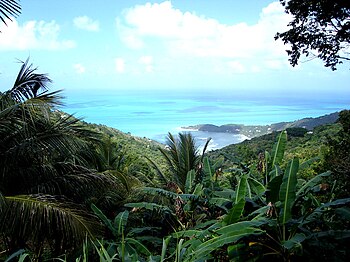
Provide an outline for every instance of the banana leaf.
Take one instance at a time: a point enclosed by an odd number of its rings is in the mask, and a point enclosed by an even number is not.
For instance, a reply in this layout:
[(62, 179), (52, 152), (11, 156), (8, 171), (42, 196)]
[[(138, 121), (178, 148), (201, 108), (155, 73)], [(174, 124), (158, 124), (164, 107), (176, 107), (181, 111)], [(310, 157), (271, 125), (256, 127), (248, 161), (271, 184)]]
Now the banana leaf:
[(280, 187), (282, 183), (283, 176), (278, 176), (274, 178), (267, 184), (266, 198), (266, 202), (269, 203), (276, 203), (279, 199), (279, 195)]
[(187, 174), (185, 188), (185, 193), (191, 193), (192, 190), (194, 186), (195, 174), (195, 170), (190, 170)]
[(239, 180), (238, 184), (236, 188), (235, 204), (237, 204), (240, 200), (245, 198), (247, 190), (247, 177), (246, 175), (242, 175)]
[(248, 183), (250, 186), (250, 187), (257, 197), (261, 198), (261, 196), (265, 193), (266, 189), (264, 185), (254, 178), (250, 176), (249, 178), (248, 176)]
[(284, 154), (287, 141), (287, 133), (286, 131), (282, 131), (278, 137), (277, 142), (275, 143), (273, 148), (271, 158), (272, 156), (272, 162), (271, 166), (273, 167), (276, 165), (280, 165), (283, 159)]
[(225, 217), (223, 221), (225, 225), (233, 224), (234, 223), (238, 221), (241, 217), (243, 213), (245, 205), (246, 202), (244, 198), (243, 198), (231, 208), (229, 212)]
[(204, 157), (203, 162), (203, 168), (204, 172), (203, 177), (203, 183), (204, 187), (209, 188), (211, 188), (212, 184), (212, 180), (213, 176), (214, 173), (210, 164), (209, 159), (208, 157)]
[(300, 247), (302, 242), (303, 242), (306, 238), (305, 234), (301, 233), (297, 233), (291, 238), (286, 241), (283, 242), (282, 246), (289, 250), (291, 250), (296, 247)]
[(305, 183), (296, 193), (297, 197), (304, 195), (315, 186), (321, 182), (324, 177), (327, 177), (332, 174), (330, 173), (332, 172), (329, 171), (325, 172), (316, 176)]
[(123, 233), (127, 223), (129, 214), (129, 211), (125, 210), (126, 211), (121, 212), (115, 217), (114, 222), (114, 226), (117, 230), (119, 236), (121, 236)]
[[(227, 244), (235, 243), (241, 239), (249, 236), (262, 234), (265, 231), (255, 227), (247, 226), (251, 223), (237, 223), (232, 225), (221, 228), (216, 232), (222, 235), (213, 238), (199, 245), (194, 251), (194, 260), (206, 257), (212, 252), (223, 246)], [(230, 230), (234, 228), (236, 230)]]
[(292, 207), (296, 197), (297, 174), (299, 166), (299, 160), (298, 158), (294, 158), (289, 162), (284, 174), (280, 188), (279, 197), (280, 202), (281, 200), (281, 206), (280, 221), (284, 226), (292, 217)]

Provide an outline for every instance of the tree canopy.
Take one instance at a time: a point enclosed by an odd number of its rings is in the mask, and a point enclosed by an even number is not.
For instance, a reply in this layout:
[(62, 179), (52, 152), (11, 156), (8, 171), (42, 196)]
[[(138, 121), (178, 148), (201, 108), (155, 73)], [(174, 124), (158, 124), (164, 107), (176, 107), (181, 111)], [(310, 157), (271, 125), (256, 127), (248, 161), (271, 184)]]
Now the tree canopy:
[(331, 68), (333, 70), (337, 70), (337, 65), (343, 63), (343, 61), (350, 61), (350, 1), (346, 0), (280, 0), (281, 4), (285, 7), (285, 11), (293, 16), (293, 20), (287, 25), (291, 28), (285, 32), (276, 34), (275, 39), (281, 39), (286, 44), (290, 44), (291, 48), (287, 52), (289, 56), (289, 60), (292, 66), (297, 65), (302, 54), (311, 59), (318, 58), (324, 61), (324, 65)]

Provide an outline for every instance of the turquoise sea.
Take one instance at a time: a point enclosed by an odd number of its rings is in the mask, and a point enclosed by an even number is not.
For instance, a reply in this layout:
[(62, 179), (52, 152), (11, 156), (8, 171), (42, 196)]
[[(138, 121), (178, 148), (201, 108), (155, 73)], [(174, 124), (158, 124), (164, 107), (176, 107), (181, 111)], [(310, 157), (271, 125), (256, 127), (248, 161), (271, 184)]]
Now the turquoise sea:
[[(290, 96), (286, 98), (280, 97), (259, 96), (251, 98), (252, 94), (236, 94), (228, 92), (210, 92), (177, 93), (173, 91), (165, 92), (130, 92), (105, 90), (107, 91), (89, 92), (67, 91), (63, 93), (66, 98), (64, 99), (65, 105), (62, 110), (82, 118), (87, 122), (106, 125), (136, 136), (145, 137), (161, 142), (165, 141), (166, 134), (170, 132), (175, 134), (182, 131), (182, 127), (200, 124), (211, 124), (220, 125), (233, 123), (249, 125), (268, 124), (287, 121), (292, 121), (307, 117), (316, 117), (349, 108), (350, 100), (347, 96), (335, 98), (309, 96), (302, 99)], [(240, 142), (245, 138), (239, 135), (191, 131), (197, 139), (200, 147), (208, 137), (212, 137), (211, 149), (220, 148), (229, 144)]]

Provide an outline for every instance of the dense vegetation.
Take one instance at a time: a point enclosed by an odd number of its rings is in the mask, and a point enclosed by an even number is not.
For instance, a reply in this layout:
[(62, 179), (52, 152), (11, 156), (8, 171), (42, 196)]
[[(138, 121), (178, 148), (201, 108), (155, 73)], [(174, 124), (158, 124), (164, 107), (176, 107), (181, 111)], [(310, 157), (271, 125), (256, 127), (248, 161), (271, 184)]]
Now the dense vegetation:
[(161, 145), (147, 139), (136, 138), (105, 126), (89, 124), (56, 109), (60, 102), (59, 92), (48, 93), (48, 87), (51, 81), (45, 74), (38, 74), (28, 61), (23, 64), (13, 87), (0, 95), (0, 162), (0, 205), (1, 257), (9, 261), (18, 259), (38, 261), (56, 258), (66, 261), (76, 260), (93, 261), (169, 261), (288, 260), (327, 260), (346, 261), (350, 255), (347, 247), (350, 243), (349, 173), (350, 111), (340, 111), (338, 123), (317, 127), (311, 132), (299, 127), (280, 132), (275, 132), (212, 152), (199, 152), (194, 139), (190, 134), (168, 135), (167, 146)]
[[(28, 61), (23, 63), (13, 87), (0, 95), (0, 259), (8, 261), (42, 261), (46, 260), (73, 261), (190, 261), (298, 261), (350, 261), (350, 185), (349, 181), (350, 111), (339, 112), (339, 123), (315, 128), (312, 133), (298, 127), (276, 132), (210, 153), (199, 152), (191, 134), (169, 135), (166, 147), (145, 139), (135, 138), (108, 127), (87, 124), (72, 116), (57, 110), (60, 100), (59, 92), (48, 92), (50, 80), (46, 74), (38, 74)], [(20, 7), (15, 0), (0, 1), (0, 21), (20, 13)], [(317, 9), (331, 1), (307, 1), (305, 19), (322, 12)], [(331, 68), (342, 58), (331, 52), (331, 60), (325, 60)], [(344, 15), (344, 6), (336, 4), (331, 15)], [(297, 1), (290, 0), (286, 10), (294, 14)], [(294, 63), (299, 59), (298, 53), (291, 53)], [(290, 32), (279, 36), (284, 37), (293, 36)], [(348, 28), (347, 16), (343, 25)]]

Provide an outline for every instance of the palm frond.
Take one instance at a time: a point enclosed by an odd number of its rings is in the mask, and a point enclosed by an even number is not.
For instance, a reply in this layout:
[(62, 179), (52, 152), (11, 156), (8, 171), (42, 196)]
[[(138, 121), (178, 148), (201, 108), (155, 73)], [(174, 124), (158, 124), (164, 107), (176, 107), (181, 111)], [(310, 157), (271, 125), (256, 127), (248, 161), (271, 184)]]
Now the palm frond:
[(202, 163), (205, 155), (205, 153), (206, 151), (212, 138), (208, 138), (204, 146), (202, 152), (201, 161)]
[(6, 25), (7, 25), (6, 20), (7, 19), (11, 21), (12, 21), (12, 18), (10, 17), (15, 17), (21, 13), (21, 7), (18, 1), (12, 0), (1, 0), (0, 3), (0, 20)]
[(198, 147), (197, 147), (193, 136), (189, 133), (179, 133), (177, 140), (170, 132), (167, 138), (167, 149), (158, 148), (166, 160), (171, 171), (173, 175), (173, 179), (183, 192), (184, 191), (186, 182), (187, 174), (190, 170), (196, 169), (200, 159), (198, 152)]
[(74, 199), (74, 201), (82, 203), (89, 199), (95, 199), (97, 200), (105, 195), (109, 191), (119, 190), (121, 187), (118, 180), (112, 176), (108, 174), (100, 174), (94, 173), (90, 171), (82, 172), (77, 172), (78, 170), (74, 173), (73, 172), (67, 173), (63, 173), (51, 178), (32, 185), (32, 187), (27, 186), (26, 192), (31, 193), (36, 193), (38, 192), (46, 194), (58, 195), (62, 195), (70, 199)]
[[(75, 204), (67, 202), (67, 200), (48, 195), (19, 195), (17, 196), (5, 197), (8, 205), (0, 219), (0, 231), (14, 240), (21, 240), (22, 244), (30, 242), (38, 246), (42, 245), (47, 240), (55, 250), (64, 250), (79, 246), (83, 243), (86, 235), (93, 237), (101, 233), (101, 226), (95, 217), (87, 212), (79, 206)], [(20, 243), (12, 243), (15, 245)]]
[(169, 182), (169, 181), (157, 164), (150, 158), (146, 156), (144, 157), (150, 162), (152, 167), (155, 169), (158, 176), (160, 180), (160, 181), (163, 185), (167, 185)]
[(26, 100), (32, 98), (36, 97), (40, 94), (48, 90), (48, 85), (53, 81), (45, 74), (38, 74), (34, 72), (38, 69), (34, 68), (32, 64), (28, 64), (29, 60), (28, 58), (25, 62), (21, 62), (22, 64), (21, 68), (18, 74), (13, 87), (11, 90), (11, 94), (14, 100), (18, 101), (18, 102)]

